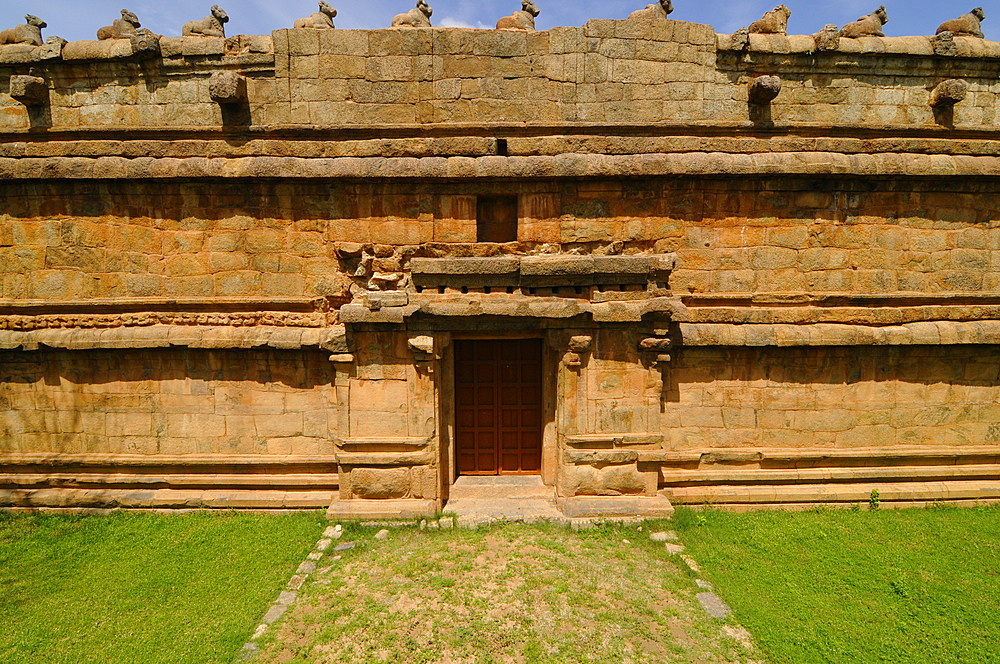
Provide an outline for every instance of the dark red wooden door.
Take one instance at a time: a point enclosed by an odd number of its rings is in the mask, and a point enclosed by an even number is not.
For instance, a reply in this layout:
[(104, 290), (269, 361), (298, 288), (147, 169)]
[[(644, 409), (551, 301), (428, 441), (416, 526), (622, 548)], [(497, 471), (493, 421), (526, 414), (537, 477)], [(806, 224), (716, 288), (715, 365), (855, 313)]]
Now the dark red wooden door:
[(541, 403), (541, 341), (536, 339), (517, 340), (455, 341), (456, 463), (460, 475), (535, 474), (540, 473), (542, 430)]

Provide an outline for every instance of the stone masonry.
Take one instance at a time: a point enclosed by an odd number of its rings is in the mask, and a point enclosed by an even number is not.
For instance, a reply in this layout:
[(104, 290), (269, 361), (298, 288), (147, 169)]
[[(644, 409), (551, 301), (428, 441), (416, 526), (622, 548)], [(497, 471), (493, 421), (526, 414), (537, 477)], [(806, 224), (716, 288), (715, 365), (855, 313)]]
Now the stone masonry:
[(717, 33), (709, 26), (669, 20), (660, 11), (544, 31), (405, 27), (379, 30), (280, 29), (269, 35), (162, 37), (146, 31), (127, 39), (0, 45), (0, 508), (327, 508), (340, 517), (421, 516), (445, 508), (458, 468), (461, 423), (455, 409), (456, 341), (541, 340), (539, 474), (568, 516), (669, 513), (670, 501), (738, 508), (863, 503), (875, 488), (886, 505), (1000, 500), (1000, 98), (1000, 43), (948, 31), (934, 37), (840, 37), (832, 28), (809, 35)]

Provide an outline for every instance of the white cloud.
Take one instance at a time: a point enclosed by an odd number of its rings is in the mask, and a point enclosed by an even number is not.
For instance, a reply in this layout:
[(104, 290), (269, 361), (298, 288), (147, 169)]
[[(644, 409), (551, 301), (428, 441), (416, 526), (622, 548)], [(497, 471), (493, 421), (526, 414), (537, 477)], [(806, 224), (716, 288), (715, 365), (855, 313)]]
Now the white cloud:
[(467, 28), (472, 29), (489, 29), (493, 26), (488, 26), (478, 20), (475, 25), (469, 23), (453, 17), (447, 16), (442, 19), (438, 24), (441, 27)]

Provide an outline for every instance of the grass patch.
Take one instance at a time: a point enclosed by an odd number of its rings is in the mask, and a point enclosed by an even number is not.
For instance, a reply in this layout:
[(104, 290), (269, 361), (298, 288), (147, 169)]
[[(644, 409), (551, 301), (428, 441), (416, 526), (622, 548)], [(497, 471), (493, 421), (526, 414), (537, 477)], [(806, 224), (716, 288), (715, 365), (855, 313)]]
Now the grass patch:
[(680, 537), (772, 664), (836, 663), (840, 664), (889, 662), (911, 664), (953, 662), (968, 664), (1000, 661), (1000, 507), (967, 509), (947, 508), (866, 511), (824, 510), (801, 513), (776, 512), (734, 513), (678, 509), (675, 519)]
[(261, 616), (317, 540), (325, 521), (319, 512), (288, 515), (269, 515), (242, 513), (202, 513), (180, 516), (128, 513), (105, 516), (0, 515), (0, 662), (61, 664), (194, 663), (231, 662)]
[(375, 530), (347, 525), (343, 541), (357, 541), (359, 547), (341, 553), (327, 552), (316, 575), (304, 586), (302, 597), (265, 640), (261, 662), (444, 664), (557, 663), (627, 664), (680, 662), (697, 663), (747, 662), (747, 654), (737, 641), (722, 636), (721, 623), (708, 617), (696, 601), (697, 586), (660, 544), (649, 541), (649, 529), (611, 525), (580, 532), (549, 524), (503, 524), (472, 530), (420, 531), (414, 528), (395, 528), (385, 542), (372, 539)]

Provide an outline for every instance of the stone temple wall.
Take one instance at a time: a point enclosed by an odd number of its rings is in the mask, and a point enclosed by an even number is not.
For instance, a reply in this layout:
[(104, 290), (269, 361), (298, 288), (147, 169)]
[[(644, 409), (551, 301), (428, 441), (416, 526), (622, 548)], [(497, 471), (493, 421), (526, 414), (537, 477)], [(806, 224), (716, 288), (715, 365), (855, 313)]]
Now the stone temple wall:
[[(997, 184), (984, 181), (923, 181), (905, 185), (814, 177), (787, 181), (769, 178), (723, 180), (647, 178), (639, 183), (620, 178), (568, 183), (522, 181), (484, 184), (262, 182), (234, 185), (216, 182), (31, 182), (3, 184), (6, 201), (0, 236), (0, 296), (16, 301), (165, 296), (218, 297), (350, 298), (351, 277), (337, 243), (386, 245), (386, 253), (367, 272), (405, 272), (411, 257), (534, 253), (555, 245), (566, 251), (677, 253), (678, 262), (669, 284), (678, 294), (695, 297), (723, 293), (862, 293), (989, 294), (1000, 290), (1000, 234), (993, 224), (1000, 214)], [(520, 196), (518, 244), (476, 245), (475, 194), (498, 190)]]
[(333, 369), (324, 353), (269, 350), (199, 350), (161, 348), (129, 351), (97, 350), (18, 352), (0, 352), (0, 478), (0, 501), (10, 502), (22, 487), (41, 487), (41, 500), (56, 505), (101, 506), (120, 503), (162, 507), (304, 507), (331, 502), (338, 482), (332, 439), (337, 435), (336, 400)]
[[(663, 499), (737, 507), (862, 502), (874, 487), (890, 502), (999, 500), (1000, 197), (997, 119), (1000, 43), (977, 39), (717, 35), (711, 27), (666, 20), (597, 21), (536, 32), (451, 29), (279, 30), (268, 36), (160, 39), (156, 52), (138, 52), (129, 40), (0, 47), (0, 507), (338, 507), (338, 514), (419, 514), (442, 508), (454, 477), (453, 340), (527, 336), (545, 340), (542, 477), (576, 515), (587, 511), (572, 499)], [(516, 233), (505, 242), (477, 242), (481, 202), (516, 196)], [(750, 94), (758, 77), (780, 77), (781, 91), (768, 103)], [(963, 91), (949, 104), (935, 104), (943, 86)]]
[[(14, 100), (0, 98), (0, 129), (17, 131), (29, 125), (79, 129), (104, 127), (167, 128), (216, 127), (222, 123), (270, 126), (302, 126), (482, 122), (545, 124), (571, 122), (645, 125), (655, 123), (729, 123), (747, 120), (748, 81), (760, 74), (781, 74), (784, 90), (773, 103), (769, 121), (877, 126), (932, 125), (938, 120), (930, 103), (933, 90), (941, 81), (959, 77), (969, 84), (966, 100), (955, 106), (948, 122), (959, 128), (994, 124), (999, 89), (991, 66), (1000, 56), (999, 43), (958, 36), (947, 56), (930, 37), (841, 39), (834, 50), (821, 50), (813, 36), (754, 35), (745, 48), (708, 26), (675, 21), (593, 20), (581, 27), (562, 27), (536, 32), (436, 28), (413, 30), (277, 30), (270, 36), (161, 38), (159, 57), (139, 59), (107, 42), (73, 42), (61, 48), (9, 46), (0, 54), (0, 69), (44, 74), (50, 91), (47, 112), (34, 114)], [(210, 98), (210, 75), (217, 70), (239, 72), (246, 80), (247, 113), (227, 112)]]

